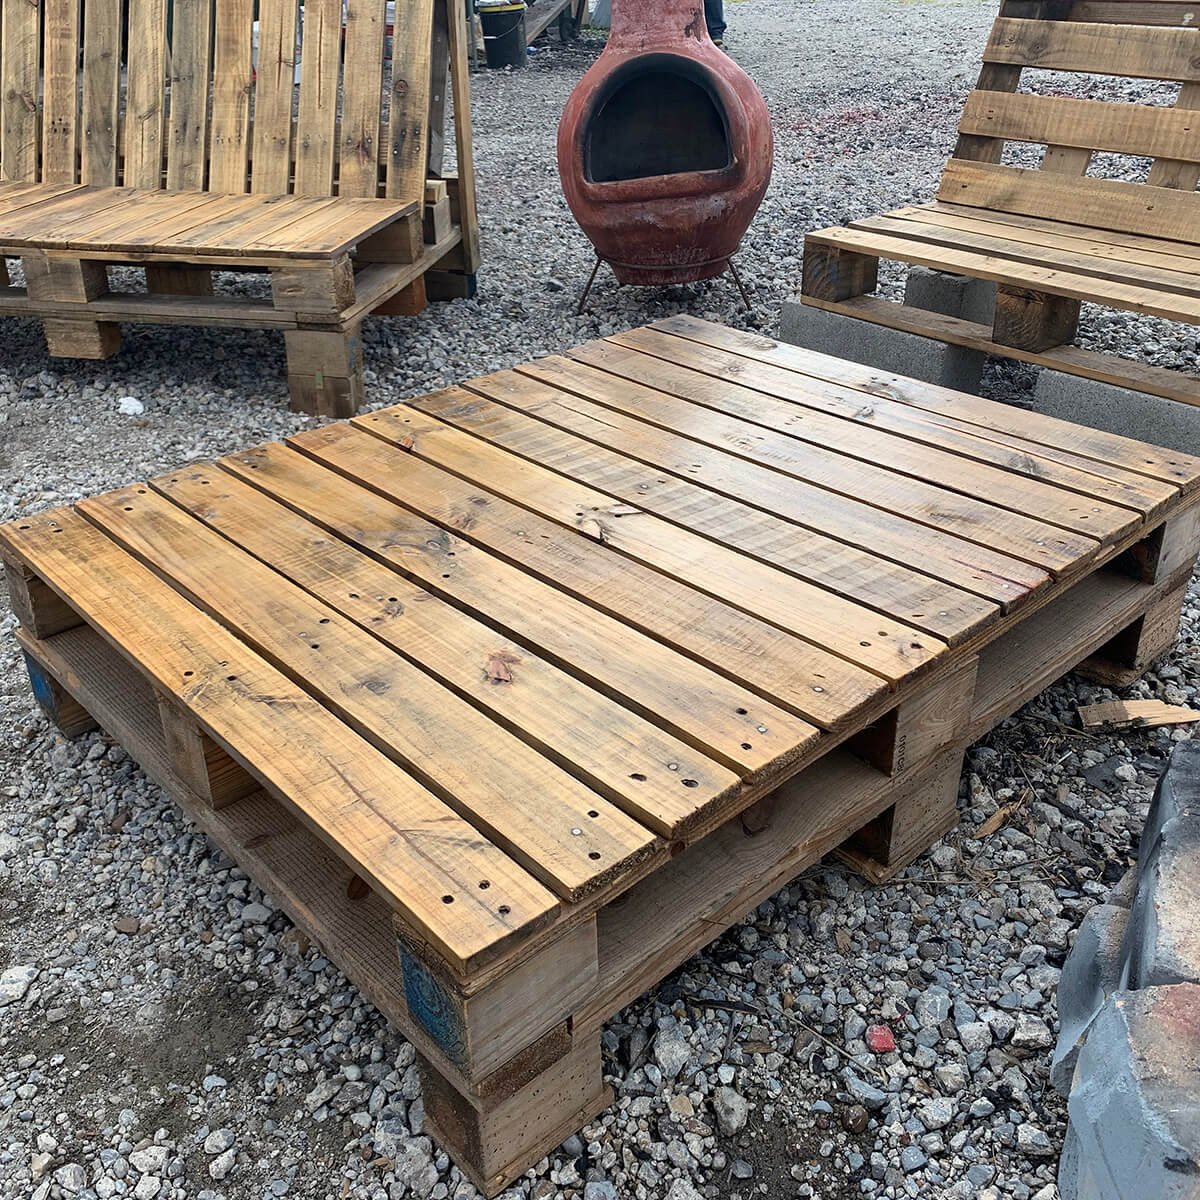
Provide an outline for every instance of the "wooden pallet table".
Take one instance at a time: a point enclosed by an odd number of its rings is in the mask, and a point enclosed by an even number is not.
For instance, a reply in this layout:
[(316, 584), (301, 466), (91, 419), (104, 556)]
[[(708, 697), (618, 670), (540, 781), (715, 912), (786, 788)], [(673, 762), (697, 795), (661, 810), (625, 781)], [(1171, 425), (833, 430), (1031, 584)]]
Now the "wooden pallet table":
[(101, 724), (309, 933), (418, 1048), (429, 1129), (483, 1191), (492, 1196), (610, 1103), (599, 1054), (602, 1023), (821, 855), (837, 850), (873, 881), (890, 877), (954, 825), (963, 747), (1074, 665), (1113, 682), (1128, 681), (1171, 646), (1200, 538), (1200, 460), (685, 318), (677, 317), (419, 399), (5, 525), (0, 538), (35, 696), (67, 735)]

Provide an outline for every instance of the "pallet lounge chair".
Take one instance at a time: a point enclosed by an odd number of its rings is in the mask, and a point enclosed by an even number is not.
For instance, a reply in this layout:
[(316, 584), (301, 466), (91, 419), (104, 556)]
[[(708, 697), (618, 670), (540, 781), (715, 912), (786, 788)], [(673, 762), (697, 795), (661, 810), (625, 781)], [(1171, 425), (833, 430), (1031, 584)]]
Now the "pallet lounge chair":
[[(259, 0), (175, 0), (168, 23), (168, 0), (3, 1), (0, 34), (0, 255), (21, 260), (26, 287), (0, 286), (0, 314), (41, 317), (51, 355), (103, 359), (119, 350), (121, 321), (282, 329), (293, 409), (349, 416), (363, 397), (360, 321), (369, 313), (419, 312), (426, 302), (425, 272), (437, 267), (448, 273), (430, 281), (436, 294), (466, 293), (478, 261), (465, 52), (465, 13), (457, 0), (415, 0), (397, 6), (393, 29), (383, 0)], [(269, 271), (271, 301), (213, 295), (212, 271)], [(454, 96), (458, 176), (436, 182), (427, 198), (427, 174), (439, 175), (449, 67)], [(147, 294), (109, 291), (109, 265), (144, 266)]]
[[(807, 235), (801, 301), (808, 304), (932, 338), (1199, 405), (1200, 378), (1074, 346), (1081, 300), (1200, 325), (1200, 194), (1200, 38), (1195, 5), (1174, 0), (1005, 0), (984, 52), (981, 75), (963, 110), (956, 149), (943, 174), (936, 201)], [(997, 282), (998, 292), (993, 327), (871, 297), (880, 258)], [(1179, 83), (1175, 107), (1070, 98), (1056, 89), (1080, 80), (1071, 72)], [(1142, 183), (1096, 178), (1096, 152), (1147, 158), (1151, 162)], [(1006, 142), (1045, 145), (1040, 170), (1002, 164)], [(1023, 73), (1031, 68), (1055, 71), (1055, 94), (1020, 92)]]

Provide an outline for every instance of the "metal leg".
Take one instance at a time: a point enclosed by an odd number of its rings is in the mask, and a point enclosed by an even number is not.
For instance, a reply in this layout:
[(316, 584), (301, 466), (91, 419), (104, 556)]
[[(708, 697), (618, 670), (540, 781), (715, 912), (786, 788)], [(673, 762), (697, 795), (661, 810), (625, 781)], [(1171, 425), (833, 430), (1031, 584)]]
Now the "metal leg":
[(728, 262), (728, 269), (741, 295), (745, 307), (748, 312), (752, 311), (752, 307), (732, 257)]
[(593, 268), (578, 305), (576, 315), (581, 315), (584, 313), (587, 300), (601, 265), (602, 261), (598, 256)]

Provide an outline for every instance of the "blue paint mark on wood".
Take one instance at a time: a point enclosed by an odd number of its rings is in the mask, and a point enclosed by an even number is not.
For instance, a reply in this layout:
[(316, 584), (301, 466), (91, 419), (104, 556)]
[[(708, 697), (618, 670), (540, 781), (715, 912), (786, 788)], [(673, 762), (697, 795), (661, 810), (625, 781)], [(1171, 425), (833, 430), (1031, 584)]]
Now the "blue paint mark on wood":
[(58, 686), (55, 680), (25, 652), (24, 659), (35, 699), (50, 718), (56, 722), (59, 716), (57, 696)]
[(397, 944), (404, 982), (405, 997), (410, 1016), (430, 1036), (451, 1062), (463, 1069), (467, 1068), (468, 1050), (464, 1016), (459, 1002), (406, 946), (401, 940)]

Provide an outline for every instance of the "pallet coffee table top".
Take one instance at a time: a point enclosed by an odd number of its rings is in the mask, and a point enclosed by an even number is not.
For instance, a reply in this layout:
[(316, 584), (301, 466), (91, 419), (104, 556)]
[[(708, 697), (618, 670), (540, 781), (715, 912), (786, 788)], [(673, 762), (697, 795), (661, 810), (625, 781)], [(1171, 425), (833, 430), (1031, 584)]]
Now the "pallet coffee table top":
[(403, 927), (466, 976), (540, 931), (604, 902), (893, 707), (915, 681), (952, 667), (1200, 496), (1200, 460), (697, 321), (677, 317), (409, 402), (12, 523), (0, 529), (5, 552), (48, 584), (274, 796), (281, 798), (393, 907)]

